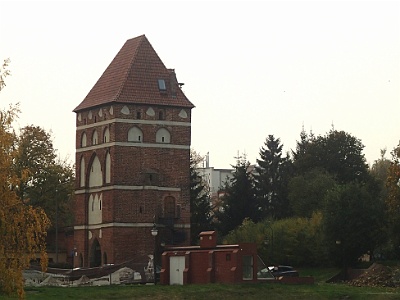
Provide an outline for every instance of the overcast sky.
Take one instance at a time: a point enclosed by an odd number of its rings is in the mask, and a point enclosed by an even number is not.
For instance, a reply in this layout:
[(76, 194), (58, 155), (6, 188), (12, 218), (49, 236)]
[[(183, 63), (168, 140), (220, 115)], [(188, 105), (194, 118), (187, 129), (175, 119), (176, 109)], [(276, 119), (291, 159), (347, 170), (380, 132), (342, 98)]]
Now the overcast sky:
[(32, 124), (51, 130), (60, 156), (74, 161), (75, 145), (75, 115), (72, 111), (84, 98), (126, 41), (144, 33), (168, 69), (175, 68), (179, 82), (184, 82), (183, 91), (195, 107), (192, 112), (192, 148), (203, 155), (210, 152), (210, 165), (216, 168), (230, 168), (238, 154), (246, 153), (249, 161), (254, 164), (269, 133), (282, 140), (285, 152), (294, 149), (302, 128), (322, 136), (332, 128), (345, 131), (360, 139), (365, 146), (364, 153), (370, 164), (380, 156), (380, 149), (387, 147), (389, 153), (400, 141), (400, 2), (328, 1), (237, 1), (186, 1), (178, 2), (134, 1), (26, 2), (16, 1), (8, 2), (0, 1), (0, 59), (10, 58), (12, 76), (7, 78), (7, 85), (0, 95), (0, 108), (19, 101), (22, 111), (17, 126)]

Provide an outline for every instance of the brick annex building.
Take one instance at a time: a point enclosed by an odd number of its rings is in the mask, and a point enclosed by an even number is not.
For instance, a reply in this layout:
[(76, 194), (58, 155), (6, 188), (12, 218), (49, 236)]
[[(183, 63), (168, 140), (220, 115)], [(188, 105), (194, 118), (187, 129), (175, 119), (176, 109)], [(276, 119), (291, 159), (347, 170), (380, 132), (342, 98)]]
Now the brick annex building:
[(93, 267), (111, 263), (117, 264), (131, 260), (139, 262), (147, 262), (149, 254), (154, 253), (155, 241), (150, 231), (156, 222), (159, 232), (156, 243), (180, 245), (188, 245), (190, 240), (189, 166), (191, 134), (191, 110), (194, 106), (186, 97), (180, 87), (173, 69), (167, 69), (145, 36), (143, 35), (127, 41), (83, 101), (73, 110), (76, 114), (76, 204), (74, 234), (74, 267)]

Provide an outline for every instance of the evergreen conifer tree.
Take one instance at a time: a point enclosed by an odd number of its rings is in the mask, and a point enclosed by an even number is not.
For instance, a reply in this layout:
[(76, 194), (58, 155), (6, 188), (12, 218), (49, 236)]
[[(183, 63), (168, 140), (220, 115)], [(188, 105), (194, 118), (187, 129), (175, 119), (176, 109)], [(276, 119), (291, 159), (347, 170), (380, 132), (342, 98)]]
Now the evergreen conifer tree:
[(255, 192), (254, 179), (252, 175), (250, 163), (243, 157), (238, 157), (236, 165), (234, 167), (233, 176), (225, 184), (224, 191), (224, 195), (222, 198), (222, 203), (218, 210), (215, 212), (218, 223), (217, 225), (221, 235), (224, 236), (241, 224), (246, 217), (255, 222), (260, 221), (260, 211)]
[(198, 237), (200, 232), (209, 230), (213, 229), (212, 222), (212, 209), (210, 196), (207, 187), (199, 173), (196, 170), (198, 163), (198, 156), (195, 152), (191, 151), (190, 164), (190, 194), (191, 216), (191, 244), (198, 244)]
[(259, 204), (262, 210), (263, 218), (269, 217), (274, 218), (281, 218), (290, 216), (288, 198), (288, 191), (287, 186), (291, 171), (291, 162), (289, 157), (282, 157), (282, 152), (283, 144), (281, 144), (279, 138), (275, 139), (274, 135), (269, 135), (260, 151), (260, 159), (257, 159), (256, 173), (254, 174)]

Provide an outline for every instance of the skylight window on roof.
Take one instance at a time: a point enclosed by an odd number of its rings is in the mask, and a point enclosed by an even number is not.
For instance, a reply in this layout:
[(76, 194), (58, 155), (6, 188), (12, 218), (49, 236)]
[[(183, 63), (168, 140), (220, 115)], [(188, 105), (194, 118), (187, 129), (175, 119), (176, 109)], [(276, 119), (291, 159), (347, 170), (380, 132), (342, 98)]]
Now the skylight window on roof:
[(158, 79), (158, 86), (160, 91), (166, 91), (166, 87), (165, 80), (163, 79)]

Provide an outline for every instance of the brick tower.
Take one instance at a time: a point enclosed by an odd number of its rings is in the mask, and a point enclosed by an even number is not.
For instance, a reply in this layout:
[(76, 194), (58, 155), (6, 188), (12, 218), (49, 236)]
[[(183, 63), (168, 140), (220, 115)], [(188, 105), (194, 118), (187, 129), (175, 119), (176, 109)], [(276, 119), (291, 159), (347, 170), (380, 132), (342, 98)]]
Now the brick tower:
[[(191, 111), (193, 105), (182, 92), (173, 69), (167, 69), (145, 36), (143, 35), (127, 41), (83, 101), (73, 110), (76, 114), (76, 201), (74, 235), (75, 267), (93, 267), (111, 263), (116, 264), (128, 261), (147, 262), (149, 256), (160, 243), (180, 245), (188, 245), (190, 238), (189, 166), (191, 131)], [(155, 222), (159, 232), (156, 241), (150, 232)]]

